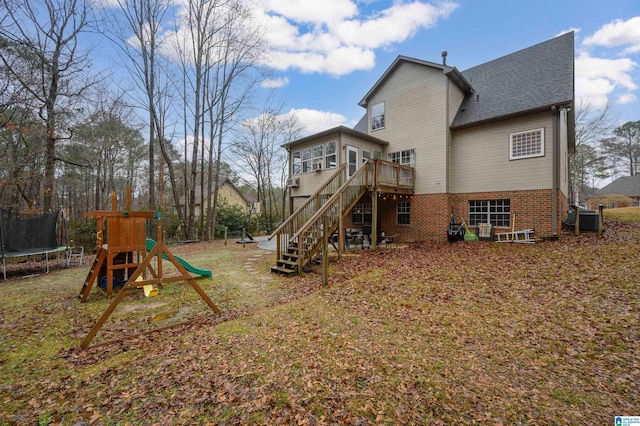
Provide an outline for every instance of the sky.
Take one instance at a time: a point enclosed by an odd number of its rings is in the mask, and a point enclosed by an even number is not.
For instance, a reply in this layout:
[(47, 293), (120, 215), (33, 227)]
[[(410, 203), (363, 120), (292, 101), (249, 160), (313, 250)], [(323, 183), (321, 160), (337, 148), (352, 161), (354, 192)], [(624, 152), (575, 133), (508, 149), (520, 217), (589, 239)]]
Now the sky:
[(598, 110), (608, 104), (618, 123), (640, 120), (640, 0), (614, 0), (609, 2), (589, 0), (459, 0), (455, 1), (399, 0), (254, 0), (254, 11), (259, 22), (266, 27), (271, 54), (265, 64), (272, 72), (256, 96), (273, 94), (285, 104), (285, 111), (295, 111), (307, 135), (339, 125), (354, 126), (365, 112), (358, 103), (399, 54), (440, 64), (442, 51), (448, 51), (447, 64), (461, 71), (544, 41), (570, 31), (575, 31), (575, 56), (576, 102)]

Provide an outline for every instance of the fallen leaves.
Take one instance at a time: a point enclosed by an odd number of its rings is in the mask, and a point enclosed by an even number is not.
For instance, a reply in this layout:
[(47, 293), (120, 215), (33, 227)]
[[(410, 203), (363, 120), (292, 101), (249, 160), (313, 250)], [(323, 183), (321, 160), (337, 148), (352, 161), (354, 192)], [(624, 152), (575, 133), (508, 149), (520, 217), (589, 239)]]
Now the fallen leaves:
[[(19, 304), (3, 306), (1, 373), (9, 379), (0, 386), (0, 418), (11, 423), (90, 424), (132, 423), (167, 424), (532, 424), (609, 423), (612, 413), (633, 413), (640, 404), (640, 294), (636, 277), (640, 275), (640, 228), (636, 225), (610, 223), (603, 239), (591, 233), (533, 245), (475, 243), (416, 244), (400, 250), (365, 251), (331, 264), (330, 286), (322, 287), (316, 273), (281, 280), (269, 300), (256, 307), (231, 300), (221, 316), (193, 314), (188, 321), (159, 333), (141, 335), (84, 351), (72, 349), (15, 363), (6, 351), (21, 344), (21, 339), (41, 340), (49, 322), (59, 323), (74, 331), (81, 323), (74, 308), (56, 309), (43, 305), (12, 325), (3, 322), (21, 312)], [(115, 323), (110, 335), (178, 314), (172, 307), (162, 307), (141, 324)], [(19, 377), (8, 365), (19, 365), (24, 378)], [(246, 300), (259, 300), (259, 293)]]

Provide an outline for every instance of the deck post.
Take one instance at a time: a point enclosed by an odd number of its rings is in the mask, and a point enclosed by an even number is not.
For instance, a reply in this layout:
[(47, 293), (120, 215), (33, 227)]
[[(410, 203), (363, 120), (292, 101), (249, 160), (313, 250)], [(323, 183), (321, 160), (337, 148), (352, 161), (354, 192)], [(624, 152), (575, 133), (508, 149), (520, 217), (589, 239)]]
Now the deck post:
[(338, 209), (339, 213), (338, 220), (338, 259), (341, 260), (342, 258), (345, 242), (344, 218), (343, 205), (343, 199), (341, 196), (338, 201)]
[(323, 226), (322, 245), (323, 249), (322, 266), (322, 284), (326, 286), (328, 283), (328, 241), (330, 236), (329, 227), (329, 223), (328, 219), (325, 214), (323, 217)]
[(371, 241), (371, 249), (374, 250), (377, 248), (377, 232), (378, 232), (377, 228), (378, 206), (378, 189), (374, 188), (372, 195), (372, 212), (371, 235), (370, 237)]

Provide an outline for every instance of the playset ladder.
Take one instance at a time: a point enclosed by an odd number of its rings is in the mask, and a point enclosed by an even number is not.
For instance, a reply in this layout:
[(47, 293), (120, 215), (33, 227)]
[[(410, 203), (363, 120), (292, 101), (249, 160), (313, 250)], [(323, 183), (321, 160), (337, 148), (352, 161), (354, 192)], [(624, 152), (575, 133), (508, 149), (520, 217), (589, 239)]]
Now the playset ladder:
[(93, 283), (96, 279), (100, 271), (100, 268), (106, 258), (107, 252), (104, 248), (99, 248), (94, 261), (85, 280), (84, 284), (80, 292), (79, 296), (83, 304), (90, 293)]

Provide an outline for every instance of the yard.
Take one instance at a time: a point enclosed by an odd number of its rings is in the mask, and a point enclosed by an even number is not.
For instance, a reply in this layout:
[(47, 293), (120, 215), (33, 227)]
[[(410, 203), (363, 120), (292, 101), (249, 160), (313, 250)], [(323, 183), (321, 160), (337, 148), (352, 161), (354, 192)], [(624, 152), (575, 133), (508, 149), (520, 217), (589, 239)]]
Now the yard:
[(76, 348), (109, 303), (95, 289), (86, 304), (76, 298), (90, 266), (56, 270), (47, 275), (0, 282), (0, 425), (34, 424), (434, 424), (612, 424), (615, 415), (640, 415), (640, 208), (607, 211), (604, 236), (566, 234), (560, 242), (544, 242), (531, 245), (459, 242), (351, 252), (340, 261), (331, 261), (329, 285), (322, 288), (318, 273), (289, 278), (269, 274), (276, 255), (251, 245), (203, 243), (172, 247), (173, 252), (197, 266), (212, 269), (214, 278), (197, 281), (224, 313), (216, 317), (188, 284), (167, 284), (154, 299), (137, 293), (124, 299), (87, 351)]

